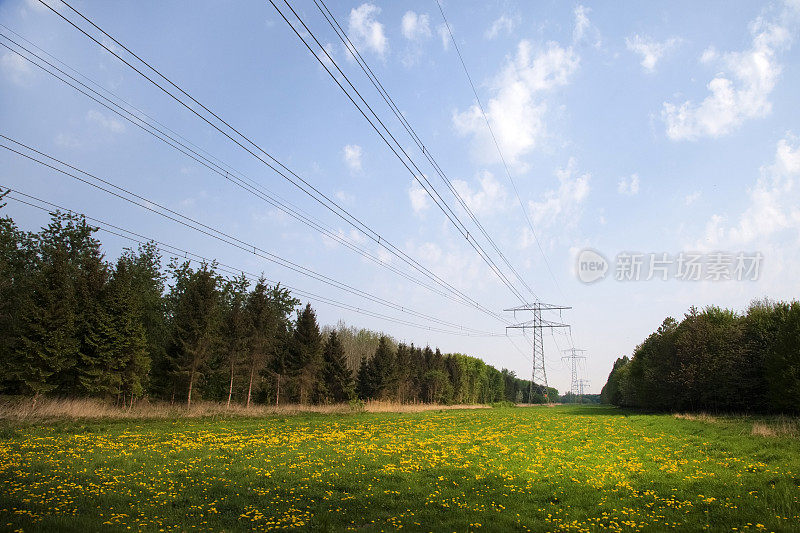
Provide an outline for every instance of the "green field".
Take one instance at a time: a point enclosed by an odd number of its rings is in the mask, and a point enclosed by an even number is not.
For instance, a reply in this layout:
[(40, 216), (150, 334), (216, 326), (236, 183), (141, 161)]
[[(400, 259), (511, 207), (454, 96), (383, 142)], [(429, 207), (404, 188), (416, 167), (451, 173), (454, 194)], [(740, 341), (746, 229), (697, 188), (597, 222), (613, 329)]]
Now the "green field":
[(800, 529), (800, 440), (795, 436), (752, 436), (753, 419), (685, 420), (666, 415), (636, 415), (609, 408), (572, 406), (336, 415), (304, 415), (262, 418), (91, 421), (27, 424), (0, 422), (0, 528), (10, 530), (263, 530), (273, 528), (376, 531), (398, 529), (448, 531), (535, 531), (784, 530)]

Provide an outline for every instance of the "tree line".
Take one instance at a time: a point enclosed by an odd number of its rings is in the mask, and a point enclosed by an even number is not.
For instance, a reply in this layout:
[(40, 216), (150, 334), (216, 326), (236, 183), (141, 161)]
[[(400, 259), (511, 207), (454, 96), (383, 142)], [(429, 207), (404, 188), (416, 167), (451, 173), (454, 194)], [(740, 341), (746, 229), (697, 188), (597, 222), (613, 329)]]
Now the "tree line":
[[(138, 398), (147, 397), (190, 405), (200, 399), (229, 403), (329, 403), (376, 399), (401, 402), (473, 403), (545, 401), (543, 389), (473, 357), (400, 343), (385, 335), (340, 324), (322, 329), (310, 304), (304, 305), (280, 284), (271, 285), (262, 278), (252, 282), (244, 275), (223, 277), (214, 263), (193, 264), (175, 257), (165, 265), (154, 243), (141, 245), (135, 250), (126, 249), (115, 262), (106, 261), (93, 227), (81, 216), (55, 211), (48, 225), (35, 233), (20, 230), (9, 216), (0, 220), (0, 393), (31, 396), (100, 397), (128, 405)], [(550, 389), (550, 400), (557, 399), (557, 391)]]
[(614, 405), (659, 410), (734, 412), (769, 412), (800, 413), (800, 301), (776, 302), (762, 300), (752, 302), (744, 314), (710, 305), (701, 311), (692, 306), (680, 322), (670, 317), (664, 320), (660, 327), (635, 349), (631, 357), (618, 358), (601, 393), (603, 401)]

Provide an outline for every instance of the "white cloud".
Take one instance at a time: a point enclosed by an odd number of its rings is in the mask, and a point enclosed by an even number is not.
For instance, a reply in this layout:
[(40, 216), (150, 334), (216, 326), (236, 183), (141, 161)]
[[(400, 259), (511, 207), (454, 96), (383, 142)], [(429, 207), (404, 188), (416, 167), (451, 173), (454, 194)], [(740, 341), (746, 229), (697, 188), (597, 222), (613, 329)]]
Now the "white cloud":
[(441, 245), (430, 241), (418, 243), (407, 243), (406, 248), (409, 255), (416, 258), (422, 264), (454, 286), (468, 290), (473, 284), (477, 283), (484, 287), (488, 276), (492, 276), (481, 259), (472, 250), (453, 246), (444, 250)]
[(581, 207), (588, 196), (590, 189), (589, 182), (592, 176), (588, 173), (579, 174), (575, 158), (570, 158), (566, 167), (555, 171), (559, 181), (559, 188), (546, 191), (542, 200), (538, 202), (529, 201), (529, 206), (534, 226), (544, 228), (560, 225), (566, 227), (573, 226), (577, 221)]
[(365, 48), (372, 51), (383, 59), (388, 49), (388, 40), (385, 34), (383, 25), (374, 18), (381, 12), (380, 8), (372, 4), (365, 3), (360, 6), (351, 10), (349, 18), (348, 32), (351, 38), (359, 48)]
[(641, 56), (641, 66), (648, 72), (654, 72), (657, 63), (664, 55), (680, 43), (680, 39), (673, 37), (661, 42), (656, 41), (646, 36), (636, 34), (631, 38), (626, 38), (625, 41), (628, 50)]
[(727, 217), (717, 214), (713, 215), (706, 226), (705, 239), (701, 246), (712, 248), (753, 244), (761, 245), (783, 230), (791, 230), (796, 241), (800, 232), (800, 145), (795, 138), (788, 137), (778, 142), (774, 162), (761, 168), (760, 176), (753, 187), (748, 191), (749, 205), (739, 216), (735, 224), (730, 226), (726, 225)]
[(450, 31), (445, 23), (443, 23), (437, 26), (437, 32), (440, 38), (441, 43), (444, 50), (448, 52), (451, 42), (451, 38), (450, 33), (451, 31), (455, 34), (452, 24), (450, 24)]
[(414, 41), (421, 40), (431, 37), (431, 32), (429, 18), (429, 14), (418, 14), (413, 11), (408, 11), (402, 16), (401, 27), (402, 33), (405, 38)]
[(354, 172), (360, 172), (362, 169), (362, 148), (358, 145), (353, 144), (351, 145), (347, 145), (343, 147), (343, 160), (350, 170)]
[(618, 186), (618, 193), (625, 195), (632, 196), (638, 194), (639, 190), (639, 176), (636, 174), (632, 174), (629, 178), (623, 177), (619, 179)]
[(599, 30), (593, 25), (589, 19), (588, 15), (592, 10), (582, 5), (577, 5), (573, 11), (575, 22), (573, 33), (573, 43), (578, 44), (583, 42), (594, 41), (591, 43), (595, 48), (599, 48), (603, 45)]
[(29, 62), (19, 55), (10, 51), (6, 51), (0, 59), (0, 69), (9, 80), (18, 85), (24, 86), (28, 84), (32, 75), (32, 69)]
[(502, 33), (511, 34), (519, 22), (519, 19), (515, 17), (513, 18), (505, 14), (503, 14), (496, 19), (486, 31), (484, 37), (490, 40), (495, 38)]
[(393, 257), (391, 253), (383, 247), (377, 249), (376, 255), (380, 262), (386, 264), (391, 263)]
[(342, 228), (338, 228), (335, 233), (337, 238), (336, 239), (324, 234), (321, 237), (326, 248), (331, 249), (335, 248), (340, 245), (342, 241), (354, 244), (363, 244), (367, 242), (366, 237), (354, 228), (350, 228), (349, 232), (345, 232)]
[(456, 179), (452, 180), (452, 184), (469, 208), (477, 215), (482, 214), (486, 215), (496, 213), (505, 209), (508, 204), (508, 196), (506, 190), (495, 178), (492, 173), (483, 170), (479, 175), (478, 180), (480, 185), (477, 190), (473, 190), (471, 186), (465, 181)]
[(335, 191), (335, 197), (341, 202), (348, 205), (352, 205), (355, 199), (353, 195), (342, 190)]
[(93, 123), (110, 132), (117, 134), (125, 131), (125, 126), (121, 121), (111, 116), (107, 116), (100, 112), (95, 110), (89, 110), (86, 116), (88, 122)]
[(710, 63), (718, 59), (719, 55), (714, 46), (709, 46), (711, 47), (706, 48), (701, 55), (700, 60), (701, 63)]
[(689, 194), (684, 197), (684, 205), (689, 206), (695, 203), (701, 196), (701, 191), (696, 191), (694, 192)]
[(428, 14), (418, 14), (412, 11), (407, 11), (402, 18), (401, 26), (401, 30), (404, 36), (409, 42), (407, 47), (402, 56), (401, 61), (405, 67), (410, 67), (417, 63), (423, 52), (422, 43), (431, 37), (431, 32)]
[(662, 117), (666, 124), (666, 133), (671, 140), (692, 140), (701, 137), (717, 137), (731, 133), (747, 120), (764, 117), (771, 112), (771, 103), (768, 99), (777, 82), (781, 72), (781, 66), (777, 60), (777, 53), (789, 47), (792, 39), (791, 31), (798, 8), (787, 5), (780, 17), (771, 22), (760, 16), (749, 25), (752, 38), (751, 48), (741, 52), (730, 52), (717, 56), (716, 52), (708, 51), (701, 57), (707, 62), (719, 61), (724, 70), (706, 85), (710, 93), (699, 105), (688, 100), (678, 104), (667, 102), (663, 104)]
[(582, 5), (577, 5), (574, 11), (575, 23), (573, 34), (573, 38), (576, 42), (582, 40), (590, 24), (588, 17), (589, 9)]
[[(535, 51), (530, 41), (524, 40), (519, 43), (514, 57), (508, 59), (505, 66), (491, 84), (494, 95), (489, 99), (485, 109), (497, 140), (508, 163), (519, 168), (524, 168), (521, 158), (537, 146), (546, 134), (544, 117), (547, 107), (543, 95), (556, 88), (566, 85), (578, 66), (579, 59), (571, 47), (565, 48), (551, 41), (544, 49)], [(480, 108), (475, 103), (467, 110), (453, 113), (453, 123), (457, 133), (463, 136), (472, 136), (475, 147), (475, 155), (481, 162), (494, 163), (500, 161)]]
[[(757, 286), (749, 291), (750, 297), (768, 294), (777, 296), (796, 293), (797, 280), (800, 275), (800, 196), (800, 142), (794, 137), (788, 136), (778, 142), (773, 162), (761, 168), (759, 177), (747, 192), (748, 198), (747, 206), (737, 215), (729, 216), (717, 213), (710, 217), (705, 227), (702, 238), (692, 245), (694, 249), (707, 252), (723, 250), (733, 255), (735, 266), (737, 253), (761, 253), (763, 258), (759, 270)], [(726, 284), (719, 287), (727, 294), (732, 290)]]
[(421, 214), (429, 208), (431, 204), (430, 198), (427, 192), (414, 180), (411, 187), (409, 188), (408, 193), (412, 208), (415, 214)]

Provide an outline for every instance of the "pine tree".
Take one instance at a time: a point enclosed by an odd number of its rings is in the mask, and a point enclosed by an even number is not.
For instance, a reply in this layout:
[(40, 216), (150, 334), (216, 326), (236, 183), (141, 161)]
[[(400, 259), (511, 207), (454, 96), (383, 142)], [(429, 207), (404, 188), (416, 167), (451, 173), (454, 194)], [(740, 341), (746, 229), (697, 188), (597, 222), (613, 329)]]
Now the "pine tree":
[(118, 260), (115, 269), (116, 277), (124, 275), (130, 288), (130, 304), (141, 322), (145, 334), (147, 355), (152, 372), (148, 370), (142, 377), (141, 385), (149, 392), (164, 396), (170, 391), (173, 371), (171, 364), (166, 357), (166, 351), (169, 339), (169, 330), (167, 326), (167, 309), (164, 294), (166, 277), (162, 270), (160, 255), (154, 242), (138, 246), (137, 251), (126, 249)]
[[(51, 223), (35, 237), (33, 244), (36, 254), (32, 267), (31, 295), (19, 312), (23, 324), (15, 354), (13, 373), (23, 392), (30, 393), (36, 397), (54, 390), (65, 382), (65, 376), (73, 376), (78, 362), (80, 344), (78, 338), (78, 301), (74, 281), (78, 274), (73, 256), (73, 243), (80, 240), (75, 234), (75, 217), (57, 212), (52, 215)], [(72, 393), (75, 389), (65, 387), (64, 393)]]
[(381, 335), (378, 346), (373, 357), (369, 363), (369, 371), (373, 389), (371, 396), (382, 399), (387, 399), (391, 397), (394, 391), (395, 377), (395, 354), (386, 337)]
[(123, 404), (127, 402), (132, 405), (134, 398), (144, 394), (147, 377), (150, 370), (151, 360), (148, 350), (148, 341), (142, 315), (143, 308), (134, 290), (135, 279), (125, 263), (119, 263), (108, 286), (107, 304), (109, 313), (113, 318), (111, 323), (114, 334), (111, 346), (113, 357), (117, 362), (117, 371), (119, 375), (119, 391), (122, 395)]
[(362, 356), (359, 367), (357, 378), (357, 384), (356, 389), (357, 395), (360, 399), (365, 400), (370, 399), (372, 396), (374, 387), (371, 382), (371, 375), (369, 362), (366, 356)]
[(316, 314), (308, 303), (303, 311), (298, 313), (297, 323), (294, 331), (293, 340), (289, 353), (288, 370), (294, 381), (297, 391), (296, 398), (303, 404), (319, 400), (319, 379), (322, 366), (322, 339), (319, 327), (316, 320)]
[(187, 263), (178, 266), (173, 264), (175, 283), (170, 297), (173, 309), (171, 354), (176, 370), (186, 379), (187, 407), (191, 407), (192, 395), (196, 381), (203, 373), (207, 362), (218, 348), (221, 340), (220, 331), (221, 327), (222, 311), (220, 286), (221, 280), (214, 270), (214, 265), (203, 264), (197, 271), (192, 270)]
[[(15, 394), (23, 392), (18, 378), (16, 357), (20, 352), (20, 344), (23, 331), (25, 311), (30, 309), (33, 281), (37, 267), (35, 242), (29, 234), (20, 230), (10, 217), (0, 217), (0, 359), (4, 364), (0, 365), (0, 391)], [(6, 205), (1, 200), (9, 193), (0, 191), (0, 210)]]
[[(106, 345), (108, 341), (110, 318), (107, 314), (104, 299), (110, 272), (100, 247), (100, 243), (93, 235), (98, 229), (88, 225), (82, 216), (70, 214), (58, 215), (52, 220), (58, 223), (57, 233), (53, 236), (65, 244), (68, 255), (68, 261), (75, 298), (75, 321), (78, 352), (74, 366), (64, 370), (58, 377), (58, 391), (62, 394), (78, 394), (107, 395), (109, 389), (113, 389), (116, 376), (112, 368), (114, 363), (108, 359), (109, 355)], [(46, 253), (46, 246), (41, 252)]]
[(112, 312), (108, 285), (109, 275), (107, 266), (100, 261), (99, 255), (92, 254), (92, 260), (86, 259), (80, 270), (82, 275), (77, 279), (78, 309), (78, 323), (79, 359), (73, 376), (69, 378), (65, 385), (75, 387), (74, 392), (108, 398), (116, 396), (121, 392), (121, 363), (116, 352), (116, 346), (120, 341), (116, 321), (117, 317)]
[(120, 333), (116, 328), (116, 317), (112, 313), (108, 291), (104, 290), (94, 295), (92, 299), (84, 303), (88, 308), (83, 309), (82, 326), (79, 330), (80, 351), (79, 362), (76, 367), (77, 382), (80, 393), (108, 398), (115, 397), (121, 393), (121, 361), (118, 357), (117, 349), (121, 343)]
[(291, 296), (288, 290), (278, 285), (270, 288), (265, 279), (261, 277), (249, 297), (246, 309), (251, 323), (248, 360), (248, 384), (247, 405), (249, 405), (252, 394), (254, 380), (260, 377), (268, 367), (276, 377), (276, 405), (279, 401), (281, 382), (287, 370), (287, 342), (292, 325), (291, 320), (291, 313), (300, 302)]
[[(229, 281), (226, 286), (226, 314), (224, 328), (224, 352), (223, 356), (228, 382), (227, 402), (225, 406), (230, 407), (234, 386), (234, 379), (237, 372), (244, 362), (249, 350), (252, 326), (252, 321), (246, 310), (246, 305), (248, 297), (249, 280), (243, 274)], [(250, 397), (248, 392), (248, 405)]]
[(332, 331), (329, 335), (323, 349), (323, 381), (325, 385), (326, 393), (326, 400), (334, 402), (342, 402), (350, 400), (354, 395), (353, 387), (354, 387), (352, 374), (347, 366), (343, 347), (335, 331)]
[(258, 377), (263, 366), (273, 352), (278, 318), (272, 305), (268, 294), (269, 288), (264, 279), (260, 278), (247, 300), (246, 312), (250, 325), (247, 358), (247, 383), (246, 406), (250, 406), (254, 380)]
[(406, 345), (402, 343), (398, 345), (396, 353), (395, 376), (396, 391), (395, 394), (396, 400), (401, 403), (405, 403), (409, 400), (413, 381), (412, 378), (413, 370), (411, 358), (412, 358), (412, 350)]

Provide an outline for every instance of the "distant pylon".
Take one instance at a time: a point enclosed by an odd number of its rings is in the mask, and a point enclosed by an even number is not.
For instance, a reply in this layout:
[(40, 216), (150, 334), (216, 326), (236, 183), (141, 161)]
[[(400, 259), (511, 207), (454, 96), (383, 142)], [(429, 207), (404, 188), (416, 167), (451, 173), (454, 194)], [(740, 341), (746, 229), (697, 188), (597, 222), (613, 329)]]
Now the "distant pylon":
[(584, 352), (587, 350), (579, 349), (573, 347), (563, 351), (571, 355), (562, 356), (562, 359), (566, 359), (570, 361), (571, 365), (571, 380), (570, 391), (575, 397), (582, 393), (580, 390), (580, 381), (578, 378), (578, 360), (587, 358), (582, 355), (578, 355), (578, 352)]
[(514, 312), (515, 317), (517, 311), (532, 311), (534, 316), (532, 320), (509, 326), (505, 329), (533, 329), (533, 361), (532, 378), (529, 393), (529, 404), (532, 399), (535, 387), (542, 387), (542, 393), (546, 402), (550, 401), (548, 394), (548, 385), (546, 372), (542, 330), (547, 328), (570, 327), (563, 323), (550, 321), (542, 318), (542, 311), (560, 310), (571, 309), (571, 307), (555, 305), (539, 302), (503, 310)]

